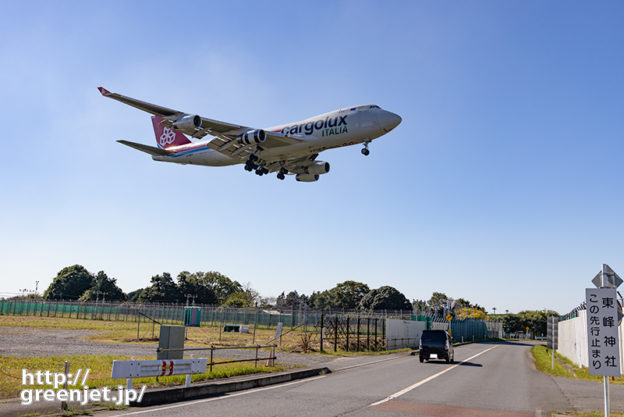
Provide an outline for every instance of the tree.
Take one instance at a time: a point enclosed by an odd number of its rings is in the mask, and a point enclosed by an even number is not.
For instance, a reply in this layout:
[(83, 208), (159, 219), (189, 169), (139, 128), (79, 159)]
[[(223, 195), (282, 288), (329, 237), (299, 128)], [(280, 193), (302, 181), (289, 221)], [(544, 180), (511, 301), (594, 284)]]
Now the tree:
[(127, 299), (126, 295), (116, 284), (116, 278), (109, 278), (104, 271), (99, 271), (93, 279), (93, 284), (88, 290), (84, 292), (80, 299), (82, 301), (99, 299), (100, 300), (119, 301), (123, 301)]
[(141, 294), (144, 290), (145, 289), (141, 288), (134, 291), (129, 292), (127, 295), (127, 297), (128, 301), (135, 302), (135, 303), (139, 301), (138, 300)]
[(370, 310), (404, 310), (411, 311), (412, 305), (403, 294), (396, 289), (390, 286), (383, 286), (378, 289), (369, 291), (361, 300), (359, 306), (361, 309)]
[(200, 271), (192, 274), (188, 271), (184, 271), (179, 273), (177, 277), (179, 290), (182, 297), (185, 301), (188, 295), (194, 296), (194, 302), (201, 304), (218, 304), (219, 301), (211, 283), (206, 277), (205, 273)]
[(432, 296), (427, 302), (431, 310), (435, 314), (442, 315), (446, 306), (449, 301), (453, 301), (446, 294), (439, 292), (433, 292)]
[(360, 301), (370, 290), (367, 284), (354, 281), (344, 281), (343, 283), (339, 283), (334, 287), (328, 290), (321, 292), (314, 292), (310, 297), (309, 303), (315, 308), (324, 310), (335, 309), (344, 309), (346, 310), (358, 308)]
[(82, 296), (82, 294), (92, 286), (93, 280), (92, 274), (80, 265), (73, 265), (62, 269), (53, 280), (49, 287), (47, 289), (44, 294), (44, 299), (77, 299)]
[(182, 300), (180, 292), (176, 284), (169, 273), (166, 272), (161, 275), (156, 275), (151, 278), (151, 285), (143, 290), (138, 298), (138, 302), (161, 302), (170, 303), (181, 302)]
[(276, 299), (276, 307), (282, 309), (288, 309), (297, 308), (301, 305), (305, 305), (308, 301), (308, 297), (303, 294), (299, 295), (297, 291), (292, 291), (285, 295), (283, 291)]
[(230, 307), (236, 307), (241, 308), (254, 306), (254, 302), (253, 295), (248, 292), (244, 291), (240, 291), (229, 295), (226, 300), (222, 304), (223, 306)]
[(346, 281), (338, 284), (330, 290), (329, 289), (330, 298), (334, 308), (351, 309), (356, 309), (364, 296), (371, 290), (366, 284), (354, 281)]
[(218, 304), (223, 304), (228, 297), (233, 294), (244, 290), (241, 284), (216, 271), (209, 271), (211, 272), (204, 273), (201, 279), (202, 284), (212, 289), (216, 297)]

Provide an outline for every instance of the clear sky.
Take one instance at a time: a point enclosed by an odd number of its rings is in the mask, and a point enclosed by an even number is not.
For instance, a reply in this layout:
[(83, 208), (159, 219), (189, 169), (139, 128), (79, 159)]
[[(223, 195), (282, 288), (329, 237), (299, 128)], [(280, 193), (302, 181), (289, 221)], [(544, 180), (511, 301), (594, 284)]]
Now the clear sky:
[[(365, 282), (372, 288), (391, 284), (411, 299), (428, 299), (435, 290), (500, 311), (551, 308), (564, 314), (577, 305), (603, 262), (624, 276), (623, 160), (624, 152), (624, 6), (622, 2), (530, 1), (355, 1), (299, 2), (159, 2), (4, 2), (0, 16), (0, 107), (3, 151), (0, 155), (0, 293), (7, 295), (39, 283), (44, 290), (61, 268), (78, 262), (94, 273), (104, 269), (127, 292), (147, 285), (151, 276), (163, 272), (217, 270), (270, 296), (292, 290), (309, 294), (348, 279)], [(326, 151), (319, 158), (332, 164), (332, 172), (311, 184), (252, 175), (239, 166), (220, 168), (185, 166), (153, 162), (149, 156), (114, 142), (120, 138), (155, 145), (148, 114), (100, 96), (97, 87), (219, 120), (264, 128), (347, 106), (374, 103), (403, 117), (402, 125), (370, 145), (371, 156), (363, 157), (358, 146)]]

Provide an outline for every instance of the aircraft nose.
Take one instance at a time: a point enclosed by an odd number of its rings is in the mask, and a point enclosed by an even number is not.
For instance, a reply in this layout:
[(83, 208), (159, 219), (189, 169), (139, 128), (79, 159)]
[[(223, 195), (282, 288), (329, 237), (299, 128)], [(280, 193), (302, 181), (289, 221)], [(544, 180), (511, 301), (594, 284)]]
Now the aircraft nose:
[(383, 119), (384, 131), (385, 129), (387, 133), (388, 132), (393, 129), (401, 123), (402, 119), (400, 116), (394, 113), (387, 111), (386, 110)]

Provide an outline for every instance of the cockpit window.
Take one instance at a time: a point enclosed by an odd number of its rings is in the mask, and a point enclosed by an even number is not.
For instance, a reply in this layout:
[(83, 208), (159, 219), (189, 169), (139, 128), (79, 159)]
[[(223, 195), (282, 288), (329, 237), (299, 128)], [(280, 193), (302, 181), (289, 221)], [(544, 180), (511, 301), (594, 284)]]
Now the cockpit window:
[(380, 107), (376, 105), (371, 105), (370, 108), (373, 109), (379, 109)]

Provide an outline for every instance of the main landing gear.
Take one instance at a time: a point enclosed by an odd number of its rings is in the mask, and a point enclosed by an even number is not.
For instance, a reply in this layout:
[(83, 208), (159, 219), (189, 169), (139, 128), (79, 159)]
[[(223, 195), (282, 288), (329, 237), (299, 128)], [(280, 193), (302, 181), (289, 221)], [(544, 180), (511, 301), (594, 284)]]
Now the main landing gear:
[(368, 156), (370, 152), (368, 148), (368, 144), (370, 143), (370, 140), (364, 142), (364, 147), (361, 151), (362, 154), (366, 156)]
[(277, 178), (281, 180), (284, 180), (285, 178), (285, 174), (288, 173), (288, 170), (282, 167), (279, 171), (277, 175)]

